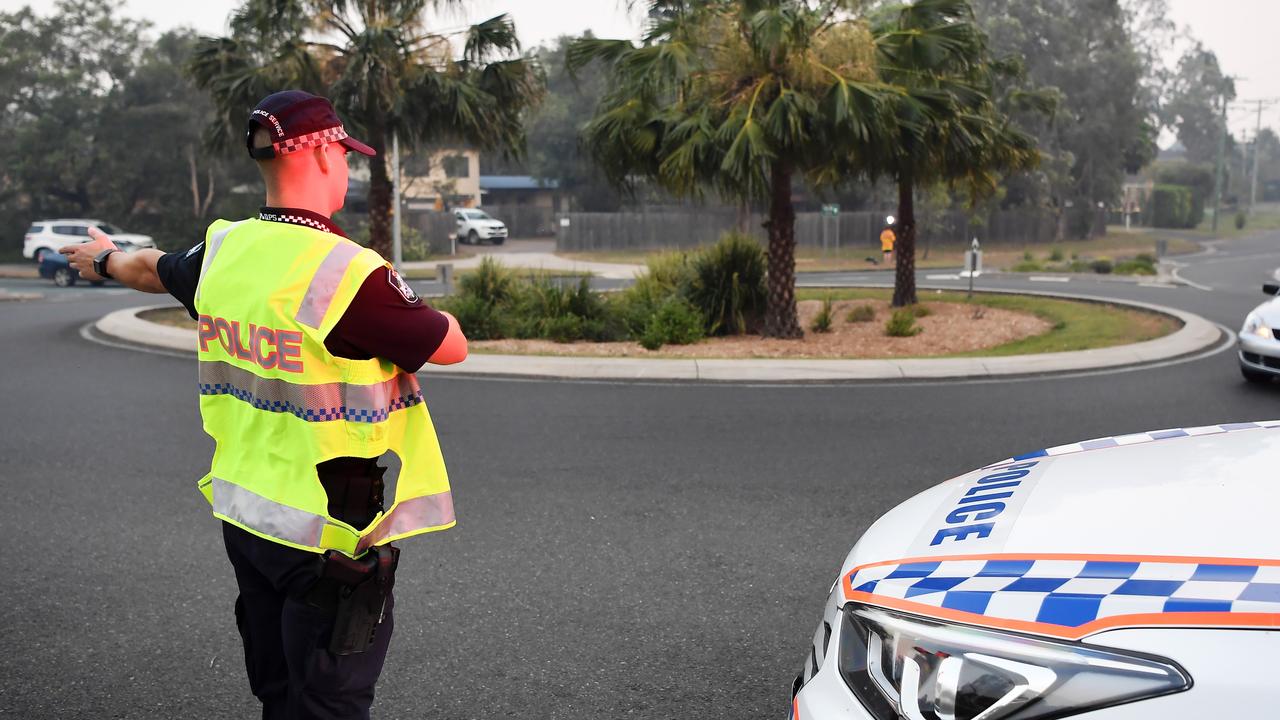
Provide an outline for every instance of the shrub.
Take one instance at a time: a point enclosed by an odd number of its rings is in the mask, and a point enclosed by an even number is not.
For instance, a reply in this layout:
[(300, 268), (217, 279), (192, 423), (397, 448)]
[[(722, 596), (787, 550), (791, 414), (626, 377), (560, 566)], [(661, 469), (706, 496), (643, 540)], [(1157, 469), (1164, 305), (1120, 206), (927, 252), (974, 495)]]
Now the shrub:
[(1110, 274), (1113, 269), (1112, 263), (1109, 259), (1101, 258), (1090, 262), (1090, 267), (1093, 272), (1100, 274)]
[(1092, 263), (1083, 260), (1073, 259), (1068, 267), (1069, 271), (1074, 273), (1093, 272)]
[(601, 295), (591, 290), (588, 278), (582, 278), (575, 284), (561, 283), (548, 278), (532, 279), (521, 285), (508, 309), (511, 318), (512, 334), (520, 338), (544, 338), (559, 342), (570, 342), (583, 339), (598, 340), (620, 339), (626, 335), (625, 328)]
[(1030, 261), (1024, 260), (1014, 265), (1011, 269), (1012, 272), (1039, 272), (1044, 270), (1043, 266), (1037, 261), (1032, 260)]
[(815, 317), (810, 326), (811, 331), (818, 333), (827, 333), (831, 331), (833, 315), (832, 300), (828, 298), (823, 300), (822, 306), (819, 312)]
[(493, 305), (506, 303), (513, 299), (517, 290), (517, 279), (513, 272), (491, 257), (484, 257), (474, 272), (462, 276), (458, 283), (460, 296), (474, 298)]
[(1190, 188), (1179, 185), (1162, 184), (1154, 187), (1151, 200), (1152, 212), (1152, 226), (1160, 228), (1183, 228), (1194, 227), (1193, 221), (1192, 193)]
[(1155, 275), (1156, 271), (1152, 264), (1136, 260), (1127, 260), (1116, 263), (1113, 270), (1115, 274), (1130, 275)]
[(885, 326), (885, 334), (892, 337), (908, 337), (913, 336), (923, 331), (915, 322), (916, 318), (909, 308), (895, 310)]
[(1058, 247), (1054, 247), (1051, 251), (1049, 258), (1050, 262), (1060, 262), (1064, 260), (1064, 255), (1062, 249)]
[(707, 335), (744, 334), (757, 326), (765, 310), (767, 295), (765, 282), (766, 262), (764, 250), (758, 242), (743, 234), (731, 232), (725, 234), (716, 244), (696, 254), (691, 261), (693, 277), (686, 294), (687, 299), (701, 312), (707, 323)]
[(704, 337), (704, 318), (697, 308), (681, 297), (673, 296), (665, 301), (650, 318), (638, 342), (647, 349), (655, 350), (666, 344), (682, 345), (696, 343)]
[(864, 304), (852, 308), (846, 317), (846, 320), (851, 323), (869, 322), (875, 319), (875, 310), (873, 306)]
[(1246, 214), (1242, 211), (1238, 211), (1235, 216), (1234, 222), (1237, 230), (1242, 230), (1245, 228), (1247, 220)]
[(1134, 259), (1139, 262), (1154, 266), (1157, 261), (1156, 257), (1150, 253), (1139, 253)]
[(681, 252), (669, 252), (650, 257), (647, 261), (647, 271), (643, 277), (663, 288), (673, 292), (684, 292), (693, 281), (694, 274), (689, 254)]
[(482, 340), (499, 339), (505, 336), (503, 325), (500, 320), (500, 310), (496, 305), (471, 295), (460, 295), (450, 298), (444, 298), (436, 304), (438, 308), (452, 313), (457, 320), (461, 329), (468, 338), (474, 340)]
[(927, 306), (918, 303), (910, 306), (908, 306), (914, 317), (919, 318), (930, 316), (933, 311)]
[(1030, 250), (1026, 250), (1023, 254), (1023, 262), (1030, 262), (1034, 261), (1034, 256)]
[(573, 314), (553, 317), (543, 318), (540, 322), (540, 336), (558, 343), (568, 343), (583, 339), (583, 319)]
[(1189, 190), (1190, 198), (1189, 215), (1186, 219), (1185, 227), (1194, 227), (1200, 224), (1204, 218), (1206, 204), (1213, 192), (1214, 179), (1213, 166), (1188, 163), (1177, 163), (1160, 166), (1157, 171), (1156, 182), (1163, 184), (1185, 187)]
[(681, 253), (667, 253), (649, 259), (647, 271), (638, 277), (634, 284), (618, 295), (616, 311), (620, 321), (631, 335), (638, 337), (643, 334), (651, 318), (665, 301), (672, 297), (685, 297), (694, 279), (693, 267), (688, 255)]

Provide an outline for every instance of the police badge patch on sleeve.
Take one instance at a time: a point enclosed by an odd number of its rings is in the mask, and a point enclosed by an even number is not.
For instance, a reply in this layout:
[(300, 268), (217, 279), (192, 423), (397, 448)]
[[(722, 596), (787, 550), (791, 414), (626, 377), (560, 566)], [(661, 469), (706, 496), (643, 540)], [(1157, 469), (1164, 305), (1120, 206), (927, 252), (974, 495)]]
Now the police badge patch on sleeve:
[(404, 279), (399, 274), (396, 270), (390, 269), (388, 273), (388, 279), (391, 286), (402, 295), (407, 303), (412, 304), (419, 302), (419, 297)]

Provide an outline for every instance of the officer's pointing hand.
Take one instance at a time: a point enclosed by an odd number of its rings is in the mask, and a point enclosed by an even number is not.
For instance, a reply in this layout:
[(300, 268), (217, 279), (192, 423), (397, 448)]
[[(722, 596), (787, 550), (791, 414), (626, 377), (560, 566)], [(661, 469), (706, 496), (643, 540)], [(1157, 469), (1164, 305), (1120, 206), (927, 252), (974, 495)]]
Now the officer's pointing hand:
[(89, 231), (91, 241), (63, 247), (59, 252), (67, 257), (71, 266), (76, 270), (87, 280), (92, 281), (103, 279), (93, 271), (93, 260), (101, 252), (109, 247), (116, 247), (109, 237), (98, 228), (90, 226)]

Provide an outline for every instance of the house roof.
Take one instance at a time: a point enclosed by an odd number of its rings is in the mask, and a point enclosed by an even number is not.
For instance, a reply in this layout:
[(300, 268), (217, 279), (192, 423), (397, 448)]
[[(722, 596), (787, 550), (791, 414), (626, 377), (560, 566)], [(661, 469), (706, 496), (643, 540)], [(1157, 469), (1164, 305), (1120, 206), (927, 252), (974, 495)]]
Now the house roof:
[(532, 176), (524, 175), (480, 175), (479, 184), (482, 191), (495, 190), (531, 190), (558, 189), (558, 182), (553, 179), (545, 179), (541, 180)]

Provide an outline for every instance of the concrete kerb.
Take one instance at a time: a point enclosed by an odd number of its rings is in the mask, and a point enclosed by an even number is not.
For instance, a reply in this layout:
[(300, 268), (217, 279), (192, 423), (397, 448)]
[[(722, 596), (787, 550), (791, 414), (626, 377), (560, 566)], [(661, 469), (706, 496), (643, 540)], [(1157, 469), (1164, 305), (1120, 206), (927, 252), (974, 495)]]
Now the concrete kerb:
[[(1022, 376), (1109, 369), (1175, 359), (1205, 350), (1223, 340), (1220, 328), (1202, 317), (1173, 308), (1120, 299), (1079, 297), (1048, 292), (983, 290), (989, 292), (1043, 296), (1130, 307), (1172, 316), (1184, 324), (1180, 329), (1167, 336), (1135, 344), (1092, 350), (999, 357), (920, 359), (668, 359), (472, 354), (465, 363), (445, 368), (428, 367), (425, 373), (446, 372), (451, 375), (631, 381), (688, 381), (780, 383), (920, 379), (962, 379)], [(104, 316), (94, 326), (99, 333), (128, 343), (195, 354), (196, 331), (157, 324), (137, 317), (142, 312), (165, 305), (122, 309)], [(943, 289), (923, 285), (921, 289)]]

